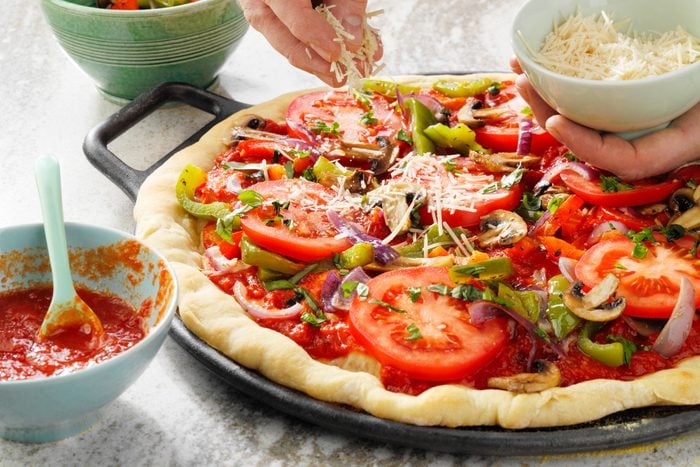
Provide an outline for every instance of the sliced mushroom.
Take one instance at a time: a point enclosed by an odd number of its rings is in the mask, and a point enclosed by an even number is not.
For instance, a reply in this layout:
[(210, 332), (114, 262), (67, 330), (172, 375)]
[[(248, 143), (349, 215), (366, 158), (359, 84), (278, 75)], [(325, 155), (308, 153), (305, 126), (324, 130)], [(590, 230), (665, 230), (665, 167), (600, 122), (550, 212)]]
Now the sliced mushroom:
[(677, 217), (671, 219), (670, 223), (676, 224), (681, 226), (688, 230), (693, 229), (700, 228), (700, 205), (696, 205), (681, 214)]
[(419, 185), (411, 183), (398, 181), (393, 181), (382, 185), (378, 188), (366, 194), (369, 205), (382, 205), (385, 222), (394, 235), (400, 235), (406, 233), (411, 227), (410, 210), (423, 205), (426, 199), (426, 193), (425, 189)]
[(246, 126), (233, 127), (232, 132), (233, 141), (238, 141), (250, 139), (254, 139), (268, 141), (280, 141), (290, 139), (287, 136), (275, 133), (264, 131), (264, 120), (258, 117), (253, 116), (247, 121)]
[(485, 154), (474, 151), (470, 151), (469, 155), (470, 159), (486, 168), (490, 172), (511, 172), (519, 168), (532, 166), (540, 161), (539, 157), (528, 155), (518, 155), (515, 153), (505, 152), (501, 153)]
[(614, 294), (619, 284), (619, 278), (610, 272), (603, 279), (603, 280), (590, 290), (588, 294), (582, 294), (583, 283), (579, 281), (573, 283), (567, 291), (562, 296), (564, 303), (570, 311), (580, 318), (590, 321), (599, 322), (604, 322), (613, 320), (620, 316), (624, 310), (626, 305), (626, 301), (623, 297), (619, 297), (609, 302), (608, 301)]
[(486, 248), (498, 246), (507, 246), (516, 243), (527, 235), (528, 229), (527, 225), (523, 219), (516, 213), (507, 210), (497, 209), (481, 218), (480, 227), (482, 233), (476, 237), (480, 246)]
[(483, 106), (483, 103), (473, 97), (469, 97), (464, 104), (457, 114), (457, 118), (458, 122), (463, 123), (472, 128), (478, 128), (484, 126), (485, 122), (479, 119), (474, 116), (473, 112)]
[(561, 379), (560, 371), (554, 363), (542, 360), (536, 360), (533, 365), (535, 372), (531, 373), (522, 373), (505, 377), (490, 377), (487, 382), (488, 387), (493, 388), (506, 390), (519, 393), (531, 393), (540, 392), (550, 388), (559, 386)]
[(689, 187), (682, 187), (674, 192), (671, 196), (669, 200), (669, 206), (673, 213), (682, 213), (692, 208), (697, 203), (694, 199), (694, 190)]
[(329, 151), (329, 155), (345, 157), (355, 160), (363, 162), (370, 166), (368, 168), (377, 174), (385, 173), (395, 161), (398, 156), (399, 149), (397, 145), (393, 145), (387, 139), (381, 138), (376, 144), (342, 141), (339, 146)]
[(700, 228), (700, 185), (693, 190), (691, 187), (684, 187), (676, 190), (669, 200), (669, 206), (675, 214), (668, 223), (676, 224), (681, 226), (688, 230), (698, 228)]
[(667, 206), (662, 203), (654, 203), (652, 204), (645, 205), (637, 208), (638, 213), (641, 215), (656, 215), (666, 210)]

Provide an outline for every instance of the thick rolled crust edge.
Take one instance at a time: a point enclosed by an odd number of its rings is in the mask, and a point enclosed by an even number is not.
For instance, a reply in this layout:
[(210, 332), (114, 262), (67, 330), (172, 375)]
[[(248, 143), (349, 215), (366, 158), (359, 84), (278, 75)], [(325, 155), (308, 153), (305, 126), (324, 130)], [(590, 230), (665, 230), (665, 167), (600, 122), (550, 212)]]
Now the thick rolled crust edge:
[[(220, 290), (200, 271), (201, 253), (199, 242), (200, 222), (186, 215), (175, 199), (174, 190), (179, 174), (188, 162), (209, 169), (215, 157), (223, 151), (231, 128), (244, 123), (254, 114), (281, 121), (290, 102), (305, 90), (285, 95), (235, 114), (213, 128), (200, 141), (178, 153), (152, 174), (142, 185), (134, 210), (137, 236), (159, 251), (173, 264), (180, 287), (179, 314), (187, 328), (210, 345), (241, 365), (259, 372), (272, 381), (300, 391), (320, 400), (351, 406), (382, 418), (418, 425), (461, 426), (496, 425), (512, 429), (570, 425), (591, 421), (622, 410), (657, 405), (692, 405), (700, 403), (700, 356), (687, 359), (674, 368), (648, 375), (632, 381), (593, 380), (563, 388), (554, 388), (533, 394), (517, 394), (500, 390), (475, 390), (461, 385), (443, 385), (432, 388), (417, 396), (396, 393), (385, 390), (377, 377), (369, 372), (351, 370), (314, 360), (300, 347), (287, 337), (258, 325), (246, 315), (233, 298)], [(393, 77), (397, 81), (414, 84), (428, 84), (443, 77)], [(371, 368), (377, 364), (369, 357), (358, 355), (356, 360)], [(507, 76), (488, 74), (497, 80)]]

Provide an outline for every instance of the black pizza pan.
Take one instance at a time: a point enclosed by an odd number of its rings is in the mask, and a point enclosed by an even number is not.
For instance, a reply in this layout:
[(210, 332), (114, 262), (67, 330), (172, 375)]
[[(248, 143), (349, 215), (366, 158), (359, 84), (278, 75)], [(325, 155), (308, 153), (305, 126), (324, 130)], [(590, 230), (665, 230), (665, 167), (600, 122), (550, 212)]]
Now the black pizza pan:
[[(510, 430), (497, 427), (475, 427), (453, 428), (411, 425), (378, 418), (348, 407), (323, 402), (269, 380), (257, 372), (244, 367), (215, 350), (188, 330), (178, 316), (173, 322), (170, 334), (175, 341), (219, 377), (234, 388), (263, 403), (291, 416), (344, 434), (407, 447), (454, 453), (509, 456), (519, 455), (557, 454), (618, 449), (665, 439), (700, 428), (700, 407), (653, 407), (623, 411), (590, 423), (555, 428)], [(85, 139), (83, 149), (88, 159), (94, 166), (128, 195), (131, 200), (135, 200), (140, 186), (148, 176), (174, 153), (194, 143), (214, 125), (233, 113), (249, 105), (180, 83), (165, 83), (140, 96), (89, 132)], [(161, 106), (174, 102), (192, 106), (215, 116), (211, 121), (145, 170), (135, 170), (108, 149), (108, 144)]]

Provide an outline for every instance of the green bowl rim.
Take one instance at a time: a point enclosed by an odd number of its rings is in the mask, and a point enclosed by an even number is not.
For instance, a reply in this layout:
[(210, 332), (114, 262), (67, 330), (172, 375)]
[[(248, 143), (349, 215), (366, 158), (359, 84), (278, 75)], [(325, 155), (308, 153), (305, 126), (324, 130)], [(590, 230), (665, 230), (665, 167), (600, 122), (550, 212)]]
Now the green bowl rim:
[(91, 15), (103, 16), (121, 19), (132, 19), (136, 17), (143, 18), (162, 16), (173, 16), (189, 10), (197, 11), (208, 8), (211, 3), (217, 2), (221, 3), (230, 2), (234, 3), (242, 13), (240, 6), (236, 0), (199, 0), (185, 4), (176, 6), (154, 9), (132, 10), (117, 10), (98, 8), (93, 6), (81, 5), (65, 0), (41, 0), (45, 3), (53, 4), (57, 7)]

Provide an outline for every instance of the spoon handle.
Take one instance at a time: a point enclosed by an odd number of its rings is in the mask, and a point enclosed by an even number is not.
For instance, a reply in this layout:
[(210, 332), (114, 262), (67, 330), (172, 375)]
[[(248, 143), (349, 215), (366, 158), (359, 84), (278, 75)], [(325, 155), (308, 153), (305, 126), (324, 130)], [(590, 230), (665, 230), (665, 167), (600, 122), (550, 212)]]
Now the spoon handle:
[(72, 299), (75, 295), (70, 269), (63, 215), (59, 161), (53, 155), (43, 155), (38, 158), (35, 164), (35, 178), (39, 194), (44, 224), (44, 228), (51, 266), (54, 292), (54, 299), (59, 302), (64, 302)]

